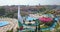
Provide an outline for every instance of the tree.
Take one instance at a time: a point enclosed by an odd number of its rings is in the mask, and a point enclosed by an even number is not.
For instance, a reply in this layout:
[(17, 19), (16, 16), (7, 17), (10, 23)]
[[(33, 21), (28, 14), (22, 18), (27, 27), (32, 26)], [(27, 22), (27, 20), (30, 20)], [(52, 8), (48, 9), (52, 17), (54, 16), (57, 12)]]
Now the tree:
[(5, 14), (5, 9), (4, 8), (0, 8), (0, 16), (6, 15)]
[(46, 8), (44, 7), (42, 8), (40, 8), (39, 11), (40, 12), (46, 11)]

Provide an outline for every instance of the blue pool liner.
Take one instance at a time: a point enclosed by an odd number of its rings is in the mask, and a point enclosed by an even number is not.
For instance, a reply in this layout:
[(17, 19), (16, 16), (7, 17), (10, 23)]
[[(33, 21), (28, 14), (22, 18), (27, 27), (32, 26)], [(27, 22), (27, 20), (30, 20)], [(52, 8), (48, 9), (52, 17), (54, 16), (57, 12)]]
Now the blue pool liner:
[(4, 26), (10, 23), (6, 21), (0, 21), (0, 27)]

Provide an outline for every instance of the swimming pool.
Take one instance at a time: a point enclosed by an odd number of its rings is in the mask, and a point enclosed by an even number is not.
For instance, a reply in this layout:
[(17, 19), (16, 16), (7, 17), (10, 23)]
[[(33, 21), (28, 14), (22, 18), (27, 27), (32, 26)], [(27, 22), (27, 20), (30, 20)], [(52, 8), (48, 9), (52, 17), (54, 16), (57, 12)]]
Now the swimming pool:
[(0, 27), (4, 26), (10, 23), (7, 21), (0, 21)]
[(29, 21), (30, 20), (36, 20), (38, 18), (29, 17), (29, 16), (25, 19)]

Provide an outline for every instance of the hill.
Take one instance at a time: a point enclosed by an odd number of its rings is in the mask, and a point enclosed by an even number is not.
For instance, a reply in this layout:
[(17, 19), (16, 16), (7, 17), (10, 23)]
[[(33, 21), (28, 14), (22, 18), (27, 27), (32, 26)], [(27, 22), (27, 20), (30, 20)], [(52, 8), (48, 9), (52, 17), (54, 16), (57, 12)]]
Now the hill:
[[(53, 10), (54, 8), (54, 11), (58, 11), (59, 10), (60, 12), (60, 5), (38, 5), (34, 6), (24, 5), (20, 5), (21, 13), (22, 17), (23, 16), (33, 13), (43, 12), (47, 10)], [(6, 17), (17, 18), (17, 11), (18, 7), (17, 6), (19, 5), (13, 5), (11, 6), (0, 6), (0, 16)]]

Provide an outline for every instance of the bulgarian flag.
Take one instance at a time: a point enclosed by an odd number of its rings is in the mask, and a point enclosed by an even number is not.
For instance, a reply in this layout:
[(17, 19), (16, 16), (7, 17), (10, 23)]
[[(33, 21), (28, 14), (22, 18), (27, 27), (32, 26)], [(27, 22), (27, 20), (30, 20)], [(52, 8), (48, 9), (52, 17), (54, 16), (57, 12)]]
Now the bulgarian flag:
[(20, 13), (20, 6), (18, 6), (18, 23), (19, 27), (24, 25), (21, 24), (23, 24), (23, 20)]

